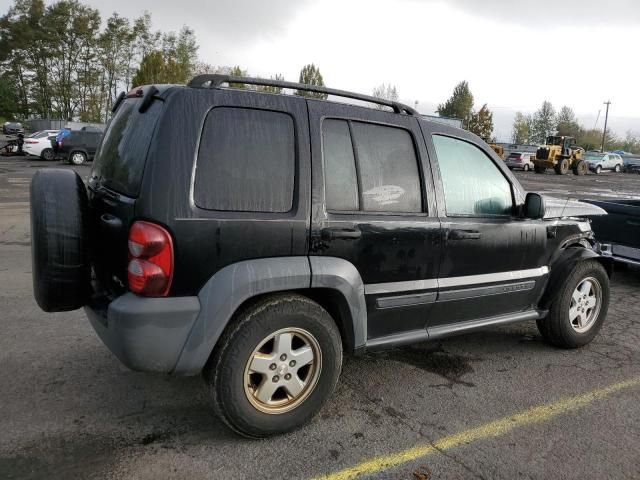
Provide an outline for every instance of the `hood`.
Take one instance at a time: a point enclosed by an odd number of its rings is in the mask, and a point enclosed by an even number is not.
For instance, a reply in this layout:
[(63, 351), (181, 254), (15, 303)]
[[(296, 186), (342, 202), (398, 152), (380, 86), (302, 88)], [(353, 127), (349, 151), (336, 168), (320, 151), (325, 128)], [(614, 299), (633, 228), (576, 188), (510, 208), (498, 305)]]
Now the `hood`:
[(545, 195), (543, 195), (545, 203), (545, 219), (572, 217), (581, 217), (597, 215), (605, 215), (608, 213), (603, 209), (594, 205), (576, 200), (568, 199), (562, 199)]

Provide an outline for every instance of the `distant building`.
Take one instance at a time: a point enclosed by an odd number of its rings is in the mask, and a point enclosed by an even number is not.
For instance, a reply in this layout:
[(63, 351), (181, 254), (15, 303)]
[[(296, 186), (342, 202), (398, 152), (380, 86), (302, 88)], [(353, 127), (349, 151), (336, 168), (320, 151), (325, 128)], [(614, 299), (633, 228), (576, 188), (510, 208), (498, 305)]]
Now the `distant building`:
[(93, 127), (98, 129), (104, 131), (106, 127), (105, 124), (99, 123), (76, 122), (57, 119), (32, 119), (24, 122), (31, 132), (46, 130), (58, 130), (64, 128), (68, 128), (72, 130), (80, 130), (84, 127)]
[(528, 144), (501, 143), (500, 143), (496, 143), (504, 148), (504, 158), (508, 157), (510, 153), (515, 152), (528, 153), (535, 154), (538, 148), (538, 145)]

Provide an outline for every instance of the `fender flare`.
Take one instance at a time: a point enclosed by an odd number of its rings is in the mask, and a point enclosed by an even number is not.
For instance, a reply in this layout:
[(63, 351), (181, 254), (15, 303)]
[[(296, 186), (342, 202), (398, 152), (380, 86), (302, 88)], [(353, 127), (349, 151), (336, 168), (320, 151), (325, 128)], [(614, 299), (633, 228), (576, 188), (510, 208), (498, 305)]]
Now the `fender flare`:
[(231, 319), (241, 305), (252, 298), (263, 294), (296, 290), (307, 290), (311, 288), (321, 288), (337, 290), (348, 302), (356, 347), (366, 341), (366, 304), (364, 298), (364, 285), (356, 268), (348, 261), (331, 257), (318, 257), (294, 256), (257, 259), (244, 261), (229, 265), (216, 272), (202, 288), (198, 294), (200, 305), (200, 311), (193, 325), (173, 371), (177, 374), (188, 375), (198, 374), (206, 364), (218, 340)]
[(550, 307), (558, 288), (574, 268), (578, 264), (584, 261), (591, 260), (596, 260), (602, 263), (610, 278), (613, 270), (613, 263), (611, 258), (604, 257), (592, 249), (581, 246), (571, 246), (560, 251), (553, 261), (551, 262), (550, 275), (539, 303), (539, 307), (546, 310)]

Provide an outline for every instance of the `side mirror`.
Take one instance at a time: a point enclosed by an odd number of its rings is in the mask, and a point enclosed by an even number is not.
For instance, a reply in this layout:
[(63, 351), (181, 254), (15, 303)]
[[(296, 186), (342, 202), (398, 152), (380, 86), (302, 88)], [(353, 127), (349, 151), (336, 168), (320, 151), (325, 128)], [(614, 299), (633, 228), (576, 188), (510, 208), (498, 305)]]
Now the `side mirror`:
[(529, 192), (526, 196), (524, 205), (523, 214), (525, 218), (536, 219), (542, 219), (545, 214), (545, 204), (543, 196), (537, 193)]

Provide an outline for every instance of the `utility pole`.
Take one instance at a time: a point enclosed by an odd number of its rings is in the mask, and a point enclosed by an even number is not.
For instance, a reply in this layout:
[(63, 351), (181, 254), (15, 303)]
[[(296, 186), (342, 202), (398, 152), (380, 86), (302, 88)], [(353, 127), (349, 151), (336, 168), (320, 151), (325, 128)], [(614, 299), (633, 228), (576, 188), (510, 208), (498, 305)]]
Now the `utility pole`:
[(607, 124), (608, 120), (608, 114), (609, 106), (611, 103), (609, 99), (608, 101), (603, 103), (606, 105), (606, 110), (604, 127), (602, 141), (601, 150), (602, 154), (604, 151), (606, 135)]

